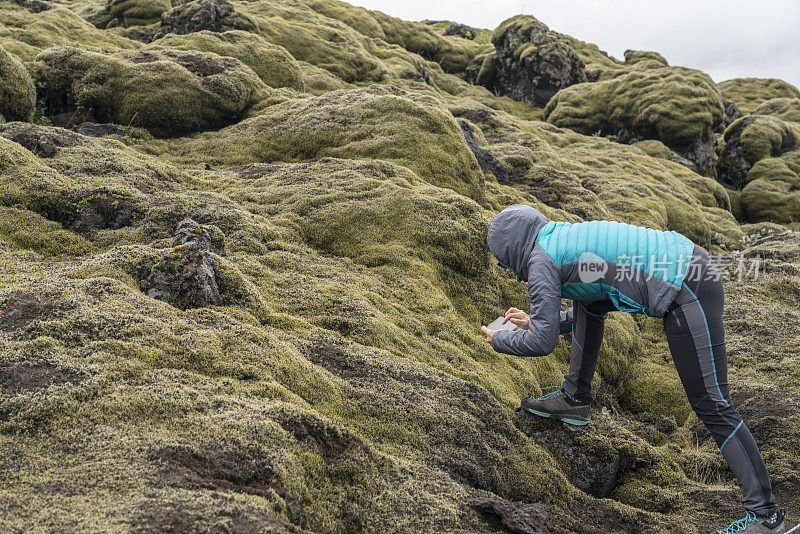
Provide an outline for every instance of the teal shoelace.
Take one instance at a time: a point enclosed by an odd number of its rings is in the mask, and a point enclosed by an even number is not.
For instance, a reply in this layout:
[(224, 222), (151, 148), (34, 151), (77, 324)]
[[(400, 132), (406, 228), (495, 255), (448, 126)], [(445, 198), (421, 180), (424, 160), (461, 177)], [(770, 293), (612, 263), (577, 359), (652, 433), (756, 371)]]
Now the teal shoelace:
[(755, 513), (748, 510), (743, 518), (734, 522), (728, 527), (726, 529), (717, 531), (718, 534), (730, 534), (743, 531), (750, 525), (757, 522), (757, 517)]
[(554, 386), (550, 387), (541, 388), (543, 392), (547, 390), (556, 390), (550, 393), (548, 393), (536, 399), (538, 400), (545, 400), (557, 396), (562, 396), (563, 394), (561, 391), (561, 386)]

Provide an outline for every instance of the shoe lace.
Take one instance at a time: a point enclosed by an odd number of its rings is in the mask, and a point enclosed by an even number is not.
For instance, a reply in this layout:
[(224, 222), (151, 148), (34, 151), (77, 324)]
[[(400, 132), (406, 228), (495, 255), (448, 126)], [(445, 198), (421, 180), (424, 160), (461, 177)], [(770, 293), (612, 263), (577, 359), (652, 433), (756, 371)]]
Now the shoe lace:
[(557, 386), (553, 386), (547, 387), (542, 388), (542, 392), (550, 390), (555, 390), (542, 396), (537, 398), (537, 400), (545, 400), (554, 397), (559, 396), (563, 396), (562, 386), (564, 381), (562, 379), (561, 385)]
[(745, 515), (742, 519), (735, 521), (725, 529), (717, 531), (717, 534), (730, 534), (746, 530), (749, 525), (757, 522), (757, 517), (755, 513), (748, 510)]

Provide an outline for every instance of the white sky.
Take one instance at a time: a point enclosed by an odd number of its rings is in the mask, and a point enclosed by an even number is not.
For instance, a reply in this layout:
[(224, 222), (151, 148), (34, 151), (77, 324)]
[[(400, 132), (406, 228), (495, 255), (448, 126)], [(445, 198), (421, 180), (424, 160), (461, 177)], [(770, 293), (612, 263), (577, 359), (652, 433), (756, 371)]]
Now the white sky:
[(653, 50), (663, 54), (670, 64), (697, 68), (709, 73), (717, 82), (736, 77), (771, 77), (780, 78), (800, 87), (800, 0), (398, 0), (346, 0), (353, 4), (380, 11), (407, 20), (452, 20), (478, 27), (493, 29), (506, 19), (520, 13), (533, 15), (554, 30), (597, 45), (621, 60), (625, 49)]

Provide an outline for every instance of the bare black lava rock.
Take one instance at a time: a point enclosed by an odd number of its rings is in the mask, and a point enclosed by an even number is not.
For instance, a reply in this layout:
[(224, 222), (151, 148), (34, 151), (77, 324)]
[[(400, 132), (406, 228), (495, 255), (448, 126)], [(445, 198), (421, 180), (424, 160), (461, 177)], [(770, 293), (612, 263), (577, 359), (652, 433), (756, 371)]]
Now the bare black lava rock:
[(82, 135), (90, 137), (102, 137), (108, 135), (122, 134), (123, 130), (118, 126), (114, 124), (106, 123), (84, 122), (77, 127), (76, 132)]
[(724, 132), (727, 127), (739, 118), (741, 117), (741, 113), (736, 103), (728, 99), (722, 98), (724, 110), (722, 123), (717, 131), (720, 133)]
[(509, 173), (505, 166), (487, 150), (482, 148), (475, 137), (474, 128), (471, 123), (465, 120), (459, 120), (459, 125), (462, 131), (468, 146), (475, 156), (478, 162), (480, 167), (484, 173), (491, 173), (499, 183), (506, 185), (510, 185), (510, 178)]
[(56, 147), (55, 143), (51, 135), (42, 132), (35, 128), (17, 130), (10, 136), (10, 140), (15, 142), (21, 145), (39, 157), (48, 158), (52, 157), (55, 153)]
[(494, 497), (470, 499), (466, 504), (488, 518), (498, 521), (506, 531), (519, 534), (545, 534), (549, 532), (546, 525), (547, 517), (540, 507), (533, 504), (517, 503)]
[(532, 440), (549, 451), (555, 456), (564, 460), (571, 468), (573, 482), (577, 488), (591, 495), (601, 498), (608, 496), (617, 485), (624, 470), (624, 458), (613, 450), (608, 457), (595, 457), (582, 448), (577, 439), (588, 431), (587, 427), (577, 427), (533, 416), (519, 407), (517, 414), (520, 430)]
[(446, 28), (443, 34), (445, 36), (458, 36), (470, 40), (474, 40), (477, 36), (477, 30), (471, 27), (464, 24), (452, 24)]
[(161, 36), (171, 33), (182, 35), (207, 30), (215, 32), (221, 32), (231, 30), (244, 30), (249, 31), (254, 29), (254, 23), (246, 17), (235, 12), (232, 4), (227, 0), (190, 0), (162, 14), (161, 19)]
[(173, 251), (163, 257), (154, 265), (141, 267), (138, 273), (142, 290), (150, 297), (161, 300), (183, 310), (204, 306), (210, 304), (219, 305), (223, 303), (216, 277), (217, 262), (210, 252), (213, 246), (210, 234), (207, 230), (191, 219), (186, 219), (179, 224), (173, 242), (178, 242)]
[(532, 17), (521, 16), (513, 19), (499, 28), (495, 33), (493, 39), (496, 52), (490, 61), (494, 61), (494, 68), (487, 70), (494, 75), (478, 80), (492, 91), (537, 106), (544, 106), (556, 92), (571, 85), (587, 81), (585, 65), (577, 54), (560, 36)]

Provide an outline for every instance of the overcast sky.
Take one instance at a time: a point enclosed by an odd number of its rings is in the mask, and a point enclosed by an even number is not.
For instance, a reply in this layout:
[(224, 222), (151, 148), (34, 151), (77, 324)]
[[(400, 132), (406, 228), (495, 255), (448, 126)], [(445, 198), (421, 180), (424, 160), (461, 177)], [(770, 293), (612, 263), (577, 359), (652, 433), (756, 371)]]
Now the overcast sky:
[(621, 59), (626, 48), (659, 51), (673, 65), (689, 66), (708, 72), (717, 82), (736, 77), (769, 77), (780, 78), (800, 87), (800, 0), (346, 0), (352, 3), (408, 20), (453, 20), (478, 27), (493, 29), (506, 19), (520, 13), (533, 15), (554, 30), (596, 44), (602, 49)]

